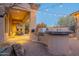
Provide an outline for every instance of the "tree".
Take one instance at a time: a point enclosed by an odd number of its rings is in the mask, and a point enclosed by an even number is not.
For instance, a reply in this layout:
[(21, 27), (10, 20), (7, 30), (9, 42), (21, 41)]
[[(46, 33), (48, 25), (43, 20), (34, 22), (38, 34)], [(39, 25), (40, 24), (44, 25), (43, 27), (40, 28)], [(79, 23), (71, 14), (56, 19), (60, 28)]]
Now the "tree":
[(59, 25), (63, 26), (66, 25), (65, 22), (65, 17), (63, 17), (59, 19), (58, 24)]
[(38, 41), (40, 41), (40, 37), (39, 39), (40, 35), (40, 34), (43, 35), (43, 33), (39, 33), (39, 29), (42, 28), (46, 28), (48, 26), (44, 23), (39, 23), (41, 24), (38, 24), (36, 28), (36, 32), (38, 32), (37, 37), (38, 35)]
[(58, 24), (58, 25), (63, 26), (70, 26), (75, 25), (75, 20), (73, 16), (65, 16), (67, 17), (63, 17), (59, 19)]
[(75, 24), (76, 24), (75, 20), (73, 16), (65, 16), (67, 17), (63, 17), (59, 19), (58, 24), (58, 25), (62, 26), (66, 26), (70, 28), (69, 29), (75, 32)]
[(39, 28), (46, 28), (48, 26), (44, 23), (41, 23), (36, 26)]

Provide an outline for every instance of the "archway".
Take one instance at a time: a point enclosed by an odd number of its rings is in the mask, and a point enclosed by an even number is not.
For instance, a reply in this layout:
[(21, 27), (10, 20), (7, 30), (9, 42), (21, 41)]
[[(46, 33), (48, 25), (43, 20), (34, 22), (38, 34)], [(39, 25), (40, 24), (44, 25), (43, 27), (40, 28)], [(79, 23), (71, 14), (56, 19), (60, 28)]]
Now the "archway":
[[(22, 35), (27, 33), (25, 33), (26, 29), (25, 31), (25, 25), (26, 25), (29, 24), (30, 20), (30, 12), (28, 11), (17, 9), (13, 8), (9, 8), (7, 11), (7, 13), (5, 17), (5, 25), (6, 29), (5, 27), (5, 32), (8, 33), (9, 36), (14, 35)], [(28, 26), (29, 26), (30, 25), (28, 25)], [(28, 30), (29, 30), (29, 29), (28, 28)]]

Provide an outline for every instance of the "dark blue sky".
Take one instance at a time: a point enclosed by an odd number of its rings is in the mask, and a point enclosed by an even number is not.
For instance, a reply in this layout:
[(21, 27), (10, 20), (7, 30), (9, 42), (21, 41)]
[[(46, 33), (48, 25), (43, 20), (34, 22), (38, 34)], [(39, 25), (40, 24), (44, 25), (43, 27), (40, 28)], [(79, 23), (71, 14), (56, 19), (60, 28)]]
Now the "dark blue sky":
[(79, 11), (79, 3), (62, 3), (64, 4), (58, 3), (43, 3), (45, 4), (40, 4), (40, 6), (36, 16), (36, 24), (38, 24), (42, 22), (43, 22), (49, 26), (53, 26), (57, 24), (58, 19), (64, 16), (66, 16), (74, 12)]

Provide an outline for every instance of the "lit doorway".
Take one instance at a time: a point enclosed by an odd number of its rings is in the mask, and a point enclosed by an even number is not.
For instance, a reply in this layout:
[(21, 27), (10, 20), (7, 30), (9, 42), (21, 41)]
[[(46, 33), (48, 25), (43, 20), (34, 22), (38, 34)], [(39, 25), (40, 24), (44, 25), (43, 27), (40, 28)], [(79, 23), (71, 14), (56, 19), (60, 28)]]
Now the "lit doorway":
[(7, 13), (5, 19), (5, 31), (9, 36), (13, 35), (14, 36), (18, 35), (16, 36), (27, 34), (28, 33), (29, 35), (29, 30), (30, 16), (30, 12), (25, 10), (16, 9), (14, 8), (10, 8)]

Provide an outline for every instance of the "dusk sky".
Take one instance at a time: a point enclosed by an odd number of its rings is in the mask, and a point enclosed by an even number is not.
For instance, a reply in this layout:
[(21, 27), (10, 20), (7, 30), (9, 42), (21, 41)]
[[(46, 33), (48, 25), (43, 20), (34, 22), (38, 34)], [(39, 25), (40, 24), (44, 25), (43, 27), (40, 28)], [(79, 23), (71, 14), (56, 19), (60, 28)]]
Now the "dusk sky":
[(64, 16), (66, 16), (74, 12), (79, 11), (79, 3), (63, 3), (65, 4), (59, 3), (43, 3), (45, 4), (40, 4), (40, 6), (36, 16), (36, 24), (38, 24), (42, 22), (43, 22), (49, 26), (53, 26), (57, 24), (58, 19)]

